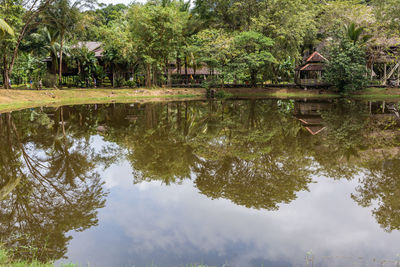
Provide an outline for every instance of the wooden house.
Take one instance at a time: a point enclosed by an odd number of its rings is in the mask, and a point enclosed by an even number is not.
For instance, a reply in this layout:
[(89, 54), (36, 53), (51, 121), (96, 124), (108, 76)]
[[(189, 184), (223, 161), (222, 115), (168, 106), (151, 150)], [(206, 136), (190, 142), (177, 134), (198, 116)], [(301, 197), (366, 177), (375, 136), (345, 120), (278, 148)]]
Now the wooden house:
[(169, 64), (168, 76), (169, 74), (171, 81), (172, 86), (176, 85), (191, 84), (200, 84), (214, 75), (218, 75), (220, 73), (212, 70), (205, 66), (189, 67), (180, 66), (180, 64), (175, 64), (177, 63), (173, 62)]
[(368, 58), (367, 69), (369, 76), (370, 80), (374, 83), (381, 85), (400, 86), (400, 38), (392, 38), (388, 39), (380, 38), (372, 41), (368, 48)]
[(326, 86), (322, 79), (323, 73), (327, 59), (319, 53), (315, 51), (303, 61), (303, 64), (296, 68), (295, 73), (295, 83), (302, 87), (319, 87)]

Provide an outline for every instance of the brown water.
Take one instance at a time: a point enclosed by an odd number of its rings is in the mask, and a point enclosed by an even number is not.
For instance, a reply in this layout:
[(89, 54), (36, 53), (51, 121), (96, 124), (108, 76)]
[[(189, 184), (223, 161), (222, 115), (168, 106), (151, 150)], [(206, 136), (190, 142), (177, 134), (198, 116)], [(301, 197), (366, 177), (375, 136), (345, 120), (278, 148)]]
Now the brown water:
[(360, 102), (345, 100), (306, 101), (290, 100), (228, 100), (208, 102), (176, 102), (170, 103), (89, 105), (31, 109), (0, 115), (0, 240), (17, 259), (54, 261), (58, 264), (72, 262), (85, 266), (178, 266), (201, 263), (216, 266), (398, 266), (400, 259), (400, 123), (395, 115), (398, 103)]

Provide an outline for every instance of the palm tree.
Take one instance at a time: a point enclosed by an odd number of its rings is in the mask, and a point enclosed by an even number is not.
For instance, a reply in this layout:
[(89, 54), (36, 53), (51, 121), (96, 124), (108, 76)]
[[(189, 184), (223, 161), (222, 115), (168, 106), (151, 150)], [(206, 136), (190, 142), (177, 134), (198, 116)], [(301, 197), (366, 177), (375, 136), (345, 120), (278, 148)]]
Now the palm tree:
[(14, 32), (12, 28), (8, 25), (6, 21), (0, 18), (0, 37), (2, 37), (6, 35), (7, 34), (8, 34), (12, 36), (14, 35)]
[(44, 19), (49, 28), (57, 31), (60, 39), (59, 60), (59, 85), (62, 81), (62, 74), (63, 52), (64, 44), (66, 36), (75, 26), (77, 22), (77, 18), (79, 14), (79, 10), (78, 6), (80, 2), (76, 2), (72, 5), (69, 0), (56, 0), (52, 7), (48, 9), (45, 15)]
[(353, 23), (346, 25), (345, 26), (345, 33), (348, 38), (355, 44), (359, 42), (360, 42), (363, 44), (367, 42), (368, 40), (372, 38), (372, 36), (370, 35), (365, 34), (363, 35), (365, 28), (366, 27), (357, 27), (355, 23), (353, 21)]
[(43, 27), (36, 33), (31, 34), (31, 38), (37, 43), (41, 46), (39, 47), (38, 47), (37, 51), (39, 55), (44, 55), (44, 53), (47, 57), (49, 55), (52, 61), (52, 71), (55, 75), (57, 73), (58, 59), (58, 51), (60, 51), (60, 45), (57, 40), (59, 39), (59, 32), (56, 30), (47, 27)]

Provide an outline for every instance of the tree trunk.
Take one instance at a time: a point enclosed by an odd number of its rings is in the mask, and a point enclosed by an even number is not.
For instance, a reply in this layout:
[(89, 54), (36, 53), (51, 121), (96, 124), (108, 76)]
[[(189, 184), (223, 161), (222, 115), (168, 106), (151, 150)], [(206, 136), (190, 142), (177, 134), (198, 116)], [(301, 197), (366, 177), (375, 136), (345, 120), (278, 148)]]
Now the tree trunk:
[(188, 81), (188, 65), (186, 52), (184, 56), (185, 56), (184, 66), (185, 64), (185, 82), (187, 85)]
[(3, 59), (3, 85), (4, 89), (10, 89), (9, 78), (9, 73), (7, 59), (6, 54), (4, 54)]
[(255, 71), (251, 71), (251, 79), (252, 87), (256, 87), (256, 82), (257, 84), (256, 77), (257, 76)]
[(147, 63), (146, 66), (146, 87), (150, 88), (151, 86), (151, 69), (150, 69), (151, 67), (149, 63)]
[(62, 82), (62, 70), (63, 54), (64, 37), (64, 33), (62, 33), (61, 36), (60, 48), (59, 57), (59, 85), (61, 88)]
[(152, 85), (155, 86), (157, 85), (156, 78), (156, 70), (153, 64), (152, 69)]
[(172, 85), (172, 79), (171, 75), (172, 69), (170, 69), (169, 62), (168, 58), (167, 60), (167, 81), (168, 87), (170, 87), (171, 89)]

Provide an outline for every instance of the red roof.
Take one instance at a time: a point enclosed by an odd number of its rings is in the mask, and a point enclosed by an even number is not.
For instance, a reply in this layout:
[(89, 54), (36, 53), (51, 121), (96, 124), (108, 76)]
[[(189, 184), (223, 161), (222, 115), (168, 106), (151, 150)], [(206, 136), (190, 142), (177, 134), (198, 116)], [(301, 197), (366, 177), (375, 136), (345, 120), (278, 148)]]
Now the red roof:
[(322, 62), (327, 61), (327, 59), (321, 55), (321, 54), (316, 51), (314, 53), (309, 56), (306, 60), (306, 63), (317, 62)]
[(322, 64), (314, 63), (310, 63), (300, 68), (300, 71), (321, 71), (326, 67)]

